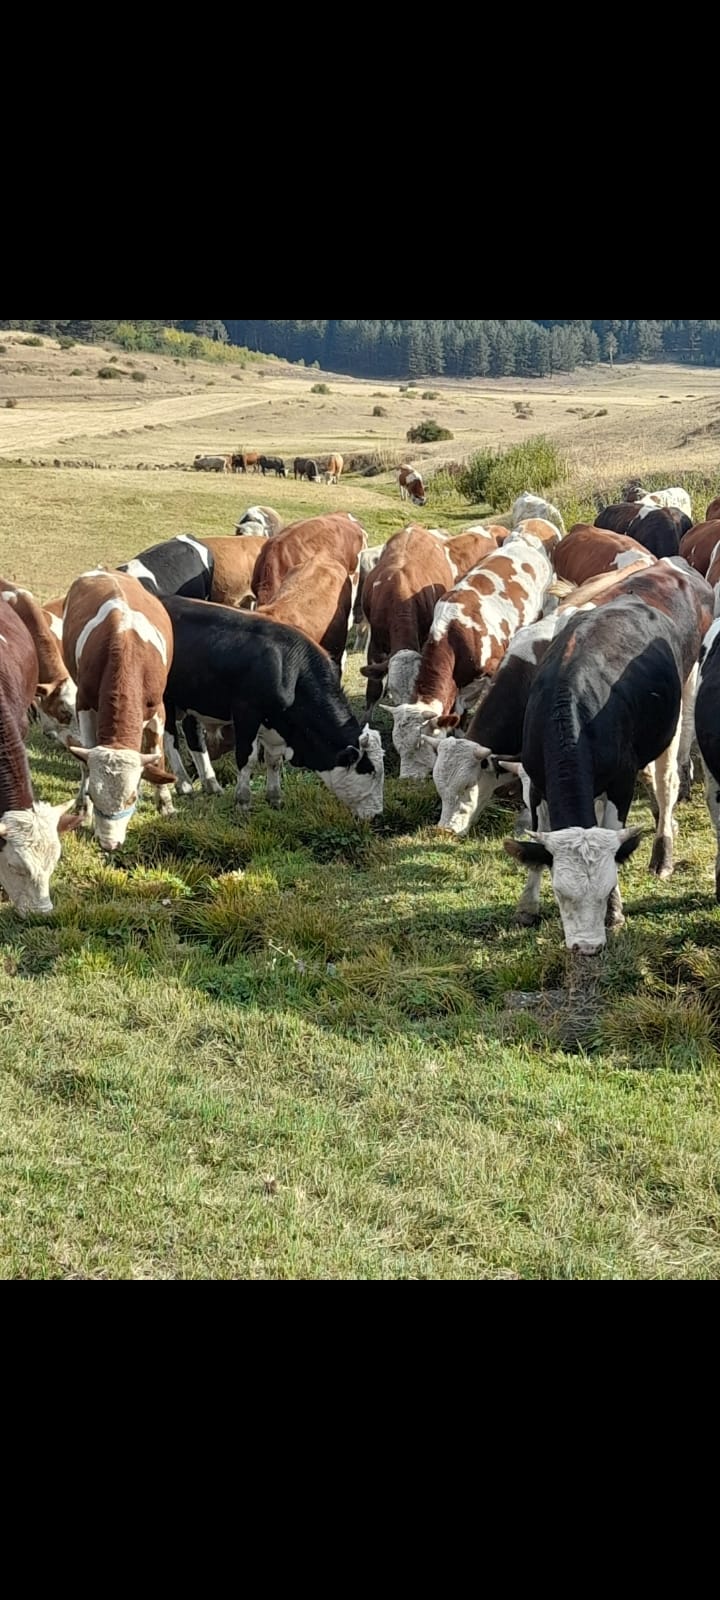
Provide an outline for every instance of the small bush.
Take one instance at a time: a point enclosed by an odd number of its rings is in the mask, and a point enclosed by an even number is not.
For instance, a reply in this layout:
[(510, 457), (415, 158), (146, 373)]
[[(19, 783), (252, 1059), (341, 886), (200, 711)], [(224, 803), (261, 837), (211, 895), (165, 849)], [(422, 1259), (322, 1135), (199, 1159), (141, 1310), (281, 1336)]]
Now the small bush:
[(567, 463), (555, 446), (542, 436), (536, 436), (505, 451), (498, 451), (487, 448), (475, 453), (459, 482), (461, 493), (472, 503), (485, 502), (498, 511), (509, 508), (516, 497), (528, 489), (540, 494), (548, 491), (553, 485), (566, 482), (569, 471)]
[(18, 341), (21, 345), (28, 347), (42, 347), (42, 339), (32, 334), (31, 336), (23, 338)]
[(388, 414), (387, 409), (380, 405), (374, 405), (372, 412), (373, 417), (387, 417)]
[(326, 383), (322, 382), (320, 383), (312, 384), (310, 392), (313, 394), (322, 394), (326, 395), (331, 393), (330, 387)]
[(75, 369), (71, 369), (70, 376), (83, 376), (82, 369), (77, 368), (73, 368)]
[(373, 391), (373, 398), (377, 398), (381, 399), (387, 397), (387, 391)]
[(118, 358), (115, 354), (109, 358), (109, 364), (113, 365), (114, 364), (118, 364)]
[(132, 370), (131, 377), (134, 382), (142, 382), (146, 381), (147, 376), (145, 372), (139, 369)]
[(8, 398), (5, 403), (5, 407), (9, 409), (16, 408), (17, 406), (17, 400), (14, 398)]
[(108, 365), (98, 369), (97, 376), (99, 379), (106, 380), (118, 379), (122, 377), (122, 373), (112, 366)]
[(440, 393), (437, 391), (428, 390), (422, 392), (422, 400), (436, 400), (440, 398)]
[(441, 426), (433, 419), (427, 419), (408, 430), (406, 437), (409, 443), (429, 443), (450, 440), (454, 437), (451, 431)]
[(60, 335), (58, 338), (58, 347), (62, 350), (67, 350), (74, 347), (75, 341), (67, 335)]
[(399, 393), (403, 394), (407, 393), (408, 385), (404, 384), (399, 386)]
[(526, 419), (532, 416), (532, 408), (529, 402), (525, 401), (513, 401), (513, 408), (516, 416), (520, 419)]
[(4, 354), (7, 353), (7, 346), (4, 344), (0, 344), (0, 354)]

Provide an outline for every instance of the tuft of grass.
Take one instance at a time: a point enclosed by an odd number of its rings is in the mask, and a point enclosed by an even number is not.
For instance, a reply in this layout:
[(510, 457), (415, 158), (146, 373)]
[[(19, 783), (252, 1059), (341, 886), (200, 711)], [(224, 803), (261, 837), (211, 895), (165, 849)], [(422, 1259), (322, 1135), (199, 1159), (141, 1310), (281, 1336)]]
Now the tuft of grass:
[(597, 1018), (595, 1048), (608, 1049), (628, 1058), (628, 1064), (647, 1068), (663, 1067), (684, 1070), (718, 1065), (720, 1061), (717, 1048), (717, 1020), (706, 1000), (700, 994), (682, 993), (678, 989), (668, 994), (636, 994), (632, 1002), (609, 1007)]
[(42, 339), (40, 337), (33, 335), (21, 338), (17, 341), (21, 346), (30, 347), (41, 348), (43, 343)]
[(18, 403), (16, 398), (10, 397), (5, 400), (5, 408), (10, 409), (16, 408)]
[(99, 379), (106, 380), (120, 379), (124, 374), (113, 366), (108, 364), (98, 369), (97, 376)]
[(428, 400), (432, 401), (440, 398), (440, 392), (432, 390), (427, 390), (422, 392), (421, 398), (424, 400)]
[(147, 374), (140, 369), (134, 369), (131, 373), (131, 380), (137, 382), (145, 382), (147, 378)]
[(559, 450), (546, 438), (540, 435), (505, 450), (483, 449), (472, 456), (464, 473), (459, 481), (460, 492), (471, 502), (487, 502), (497, 511), (507, 510), (518, 495), (529, 488), (539, 493), (546, 493), (569, 478), (569, 466)]

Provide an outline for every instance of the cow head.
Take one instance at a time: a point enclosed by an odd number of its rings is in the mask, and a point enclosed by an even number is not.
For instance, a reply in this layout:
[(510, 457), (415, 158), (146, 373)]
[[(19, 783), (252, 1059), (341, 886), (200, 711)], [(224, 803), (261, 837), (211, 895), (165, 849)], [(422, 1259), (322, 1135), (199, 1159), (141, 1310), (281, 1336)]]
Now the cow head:
[(319, 774), (327, 786), (358, 818), (369, 818), (381, 814), (383, 809), (384, 769), (384, 756), (380, 734), (366, 725), (361, 732), (357, 746), (349, 746), (339, 754), (334, 768)]
[(424, 507), (426, 503), (426, 494), (422, 483), (417, 482), (409, 486), (409, 492), (412, 503), (420, 507)]
[(31, 809), (5, 812), (0, 821), (0, 884), (20, 916), (36, 913), (50, 914), (53, 909), (50, 893), (50, 879), (61, 854), (60, 835), (79, 826), (82, 819), (79, 814), (70, 815), (66, 802), (56, 806), (37, 802)]
[(79, 739), (80, 733), (76, 712), (77, 686), (69, 677), (60, 683), (45, 683), (37, 685), (36, 702), (40, 724), (45, 733), (54, 737), (62, 744)]
[(399, 650), (390, 658), (387, 677), (387, 695), (390, 702), (397, 705), (409, 703), (418, 675), (421, 658), (420, 653), (414, 650)]
[(600, 827), (587, 828), (572, 827), (560, 830), (537, 833), (527, 840), (507, 839), (503, 841), (505, 850), (528, 867), (549, 866), (553, 888), (560, 911), (567, 949), (583, 955), (596, 955), (606, 944), (605, 920), (608, 898), (617, 885), (617, 867), (637, 849), (643, 830), (625, 828), (617, 831)]
[(470, 740), (461, 738), (443, 739), (436, 736), (424, 737), (435, 748), (435, 761), (432, 776), (442, 802), (442, 811), (438, 827), (459, 837), (466, 836), (474, 822), (490, 801), (497, 788), (512, 781), (514, 774), (503, 767), (489, 749)]
[[(387, 710), (393, 719), (392, 741), (400, 757), (400, 778), (423, 779), (432, 772), (436, 754), (436, 743), (425, 736), (435, 733), (442, 710), (441, 704), (436, 701), (431, 703), (403, 704), (395, 707), (383, 701), (383, 708)], [(438, 739), (447, 736), (439, 732)]]
[(128, 824), (137, 807), (139, 783), (142, 775), (155, 785), (174, 784), (174, 775), (156, 767), (157, 753), (143, 754), (130, 749), (115, 748), (101, 745), (88, 749), (70, 745), (69, 749), (74, 756), (87, 765), (88, 792), (94, 808), (94, 833), (102, 849), (112, 853), (125, 841)]

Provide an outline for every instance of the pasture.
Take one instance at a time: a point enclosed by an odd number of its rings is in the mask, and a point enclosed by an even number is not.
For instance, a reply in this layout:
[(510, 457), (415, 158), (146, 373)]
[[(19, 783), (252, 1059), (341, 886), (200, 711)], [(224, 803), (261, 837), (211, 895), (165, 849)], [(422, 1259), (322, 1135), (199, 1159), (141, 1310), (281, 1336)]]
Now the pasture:
[[(0, 1275), (7, 1277), (292, 1277), (714, 1277), (720, 1272), (720, 914), (713, 895), (714, 842), (699, 780), (680, 809), (675, 876), (662, 884), (648, 875), (650, 835), (620, 875), (627, 922), (578, 987), (549, 885), (544, 885), (542, 927), (523, 931), (513, 921), (522, 876), (500, 846), (515, 818), (507, 804), (491, 806), (466, 842), (436, 832), (440, 803), (433, 783), (400, 783), (387, 715), (379, 713), (386, 753), (385, 813), (373, 824), (357, 822), (310, 773), (285, 771), (283, 810), (270, 810), (259, 778), (249, 819), (235, 813), (232, 760), (219, 762), (222, 797), (176, 796), (177, 816), (159, 820), (149, 790), (111, 864), (85, 832), (67, 836), (53, 884), (54, 915), (22, 922), (7, 904), (0, 906)], [(455, 432), (453, 443), (406, 450), (417, 465), (461, 457), (480, 442), (509, 442), (543, 430), (567, 452), (573, 473), (558, 503), (580, 505), (590, 483), (643, 471), (693, 485), (696, 517), (719, 484), (712, 427), (720, 412), (719, 374), (664, 368), (603, 370), (535, 386), (433, 383), (441, 402), (392, 395), (372, 434), (372, 393), (392, 386), (327, 376), (330, 396), (309, 396), (316, 374), (282, 367), (235, 376), (145, 355), (146, 383), (95, 381), (102, 351), (23, 348), (2, 334), (0, 397), (17, 396), (18, 407), (0, 410), (0, 572), (49, 599), (90, 563), (112, 564), (173, 533), (228, 534), (247, 504), (267, 501), (290, 519), (332, 508), (354, 511), (377, 543), (411, 519), (390, 477), (343, 479), (337, 487), (182, 472), (197, 451), (246, 445), (284, 454), (333, 448), (402, 449), (403, 430), (427, 410)], [(37, 798), (69, 801), (78, 784), (78, 764), (33, 732), (30, 761)], [(486, 509), (430, 493), (422, 520), (456, 530)], [(358, 714), (364, 701), (359, 656), (350, 656), (346, 688)], [(639, 794), (629, 820), (652, 828), (648, 805)], [(512, 402), (522, 391), (534, 407), (531, 423), (517, 417)], [(99, 468), (28, 464), (92, 456)], [(571, 406), (609, 414), (583, 419)]]

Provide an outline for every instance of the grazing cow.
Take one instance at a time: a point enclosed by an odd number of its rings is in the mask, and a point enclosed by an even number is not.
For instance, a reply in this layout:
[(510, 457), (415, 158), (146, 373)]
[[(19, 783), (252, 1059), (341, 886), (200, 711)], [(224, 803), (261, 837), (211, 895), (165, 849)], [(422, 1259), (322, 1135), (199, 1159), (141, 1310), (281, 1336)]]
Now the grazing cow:
[(246, 474), (252, 468), (254, 472), (258, 471), (261, 457), (259, 451), (248, 451), (244, 452), (235, 452), (230, 458), (232, 471)]
[(235, 535), (244, 536), (252, 535), (257, 536), (275, 537), (284, 527), (283, 518), (273, 508), (257, 505), (248, 508), (235, 526)]
[(526, 519), (541, 518), (555, 525), (562, 536), (565, 532), (565, 525), (560, 511), (551, 503), (531, 492), (525, 492), (516, 499), (513, 505), (511, 515), (511, 523), (513, 529)]
[(628, 528), (627, 535), (648, 550), (658, 559), (679, 554), (680, 539), (692, 528), (691, 519), (675, 507), (659, 508), (643, 502), (640, 507), (637, 515)]
[(258, 459), (258, 467), (264, 477), (270, 472), (274, 472), (277, 477), (287, 478), (287, 470), (284, 461), (279, 458), (274, 458), (261, 455)]
[(288, 749), (293, 765), (317, 771), (325, 783), (357, 816), (370, 817), (383, 811), (384, 762), (380, 734), (359, 726), (339, 686), (336, 669), (329, 657), (303, 634), (269, 618), (172, 597), (163, 602), (173, 625), (176, 646), (165, 696), (168, 732), (176, 743), (176, 717), (187, 712), (209, 726), (233, 723), (238, 773), (237, 801), (244, 808), (250, 801), (248, 764), (256, 737), (262, 728), (272, 730)]
[(552, 550), (560, 541), (563, 536), (557, 527), (549, 520), (539, 517), (531, 517), (514, 525), (514, 530), (524, 535), (530, 535), (538, 538), (548, 551)]
[(367, 549), (367, 537), (359, 522), (351, 514), (337, 513), (302, 520), (290, 525), (273, 540), (265, 541), (258, 555), (253, 576), (252, 585), (258, 605), (266, 605), (274, 599), (283, 580), (292, 568), (301, 565), (317, 553), (324, 553), (342, 563), (351, 580), (353, 603), (359, 579), (359, 558), (361, 550)]
[(305, 633), (307, 637), (327, 651), (341, 673), (346, 646), (351, 604), (351, 582), (344, 564), (321, 551), (312, 556), (302, 565), (290, 570), (280, 585), (272, 601), (256, 608), (255, 614), (265, 616)]
[[(388, 677), (388, 696), (399, 704), (408, 700), (420, 663), (420, 655), (430, 630), (437, 601), (472, 568), (480, 563), (495, 546), (494, 538), (483, 530), (447, 540), (415, 524), (390, 538), (371, 580), (365, 587), (364, 611), (370, 628), (368, 663), (360, 672), (367, 678), (366, 708), (369, 713), (381, 697), (384, 679)], [(403, 658), (395, 670), (398, 652)]]
[(194, 469), (200, 471), (229, 472), (233, 471), (233, 457), (229, 455), (207, 455), (197, 454), (194, 459), (193, 464)]
[(385, 548), (385, 544), (361, 550), (359, 560), (359, 577), (352, 615), (352, 620), (354, 628), (354, 642), (353, 647), (355, 651), (364, 650), (369, 638), (369, 626), (363, 608), (363, 593), (367, 579), (379, 561)]
[(626, 534), (630, 526), (635, 520), (638, 514), (638, 504), (634, 502), (625, 501), (605, 506), (596, 517), (594, 527), (618, 534)]
[[(69, 674), (63, 658), (54, 622), (59, 619), (52, 618), (27, 590), (22, 589), (0, 578), (0, 593), (4, 601), (11, 605), (28, 630), (35, 648), (38, 664), (38, 678), (34, 691), (33, 698), (43, 730), (63, 744), (79, 738), (79, 728), (76, 716), (76, 687)], [(62, 634), (62, 625), (60, 621), (60, 638)]]
[(129, 820), (136, 808), (141, 776), (158, 786), (158, 806), (165, 815), (174, 811), (169, 786), (174, 779), (162, 768), (162, 742), (164, 727), (163, 695), (173, 652), (172, 628), (162, 604), (133, 577), (120, 573), (93, 571), (80, 576), (68, 590), (63, 627), (63, 655), (78, 688), (77, 707), (83, 745), (68, 747), (87, 767), (80, 798), (93, 802), (95, 835), (103, 850), (114, 851), (124, 841)]
[(539, 541), (513, 533), (501, 549), (494, 551), (436, 604), (431, 630), (424, 646), (412, 702), (389, 708), (393, 719), (393, 742), (401, 758), (400, 777), (422, 778), (433, 769), (435, 753), (423, 740), (423, 734), (458, 725), (462, 711), (474, 705), (500, 663), (516, 630), (538, 618), (553, 574), (549, 558)]
[[(504, 840), (505, 849), (531, 869), (520, 904), (520, 919), (527, 924), (538, 918), (541, 867), (550, 866), (568, 948), (593, 955), (606, 943), (606, 928), (623, 921), (616, 866), (636, 847), (641, 833), (624, 827), (639, 772), (653, 763), (658, 816), (650, 869), (662, 878), (672, 873), (672, 822), (679, 785), (677, 755), (683, 722), (680, 713), (695, 673), (707, 613), (694, 582), (669, 564), (656, 564), (650, 571), (638, 574), (595, 610), (572, 618), (552, 643), (532, 682), (524, 721), (522, 764), (529, 777), (533, 827), (537, 828), (538, 809), (543, 801), (545, 827), (530, 841)], [(605, 797), (604, 827), (597, 827), (595, 801)]]
[(551, 553), (557, 577), (581, 585), (592, 577), (613, 569), (620, 570), (643, 558), (649, 566), (656, 559), (634, 539), (585, 524), (576, 524)]
[(343, 470), (344, 460), (343, 456), (337, 453), (332, 453), (327, 459), (322, 468), (325, 476), (325, 480), (327, 484), (338, 482)]
[(178, 594), (191, 598), (209, 599), (211, 594), (213, 571), (213, 557), (204, 543), (187, 534), (182, 534), (148, 547), (135, 558), (119, 564), (116, 570), (137, 579), (149, 593), (156, 595), (163, 593)]
[(713, 499), (709, 504), (706, 510), (705, 517), (705, 521), (710, 521), (720, 519), (720, 496)]
[(421, 475), (409, 465), (402, 465), (398, 472), (398, 481), (401, 499), (409, 498), (415, 505), (424, 506), (426, 502), (426, 492)]
[(704, 768), (706, 800), (717, 841), (715, 880), (716, 899), (720, 902), (720, 618), (717, 618), (706, 634), (700, 654), (699, 683), (695, 705), (695, 730)]
[(692, 507), (689, 494), (681, 486), (675, 486), (657, 491), (646, 491), (638, 484), (637, 480), (632, 480), (623, 491), (623, 499), (630, 503), (648, 503), (661, 508), (674, 507), (692, 519)]
[(720, 540), (720, 518), (708, 520), (696, 525), (686, 532), (681, 541), (679, 553), (694, 569), (703, 575), (707, 573)]
[(259, 553), (272, 542), (261, 536), (250, 536), (240, 540), (229, 537), (216, 536), (201, 541), (210, 556), (212, 568), (212, 583), (208, 598), (216, 603), (244, 609), (252, 608), (254, 600), (252, 582), (255, 567)]
[(320, 473), (316, 461), (311, 458), (301, 458), (299, 457), (294, 459), (293, 469), (295, 479), (306, 479), (312, 482), (319, 482)]
[(1, 745), (0, 774), (0, 885), (19, 914), (51, 913), (50, 879), (61, 853), (60, 834), (80, 826), (80, 815), (70, 815), (67, 803), (52, 805), (34, 800), (27, 754), (24, 742), (28, 729), (28, 709), (36, 694), (39, 677), (38, 657), (30, 632), (12, 604), (0, 598), (0, 727)]

